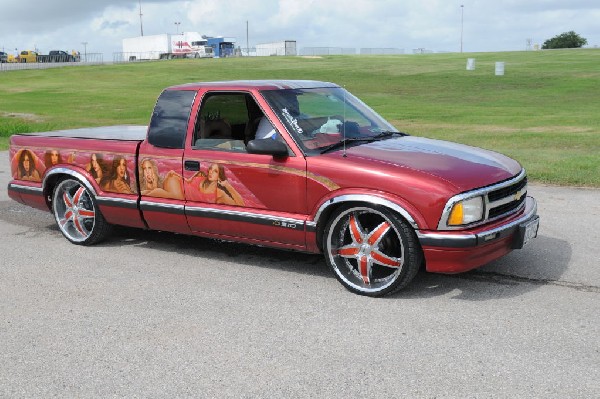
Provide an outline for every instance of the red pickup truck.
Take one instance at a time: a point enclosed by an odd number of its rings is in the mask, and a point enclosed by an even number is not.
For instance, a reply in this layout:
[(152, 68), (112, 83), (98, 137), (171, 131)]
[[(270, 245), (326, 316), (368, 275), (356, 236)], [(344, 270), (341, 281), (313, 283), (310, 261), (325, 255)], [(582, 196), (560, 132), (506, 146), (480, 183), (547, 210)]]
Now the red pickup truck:
[(430, 272), (457, 273), (476, 268), (521, 247), (537, 235), (539, 220), (535, 200), (527, 195), (527, 175), (519, 163), (498, 153), (458, 144), (410, 136), (399, 131), (353, 95), (335, 84), (315, 81), (236, 81), (186, 84), (164, 89), (157, 101), (148, 126), (121, 126), (78, 129), (11, 136), (10, 145), (12, 179), (7, 189), (12, 200), (53, 213), (62, 234), (74, 244), (92, 245), (110, 236), (112, 224), (180, 233), (323, 254), (338, 280), (353, 293), (382, 297), (407, 285), (422, 265)]

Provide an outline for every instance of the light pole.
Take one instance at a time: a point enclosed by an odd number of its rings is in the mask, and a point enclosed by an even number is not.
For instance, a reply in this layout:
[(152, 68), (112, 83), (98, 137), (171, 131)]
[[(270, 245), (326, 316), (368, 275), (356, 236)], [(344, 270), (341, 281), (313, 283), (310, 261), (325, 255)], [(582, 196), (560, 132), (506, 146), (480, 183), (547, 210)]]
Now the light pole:
[(142, 9), (141, 0), (139, 0), (139, 8), (140, 24), (140, 28), (141, 36), (144, 36), (143, 32), (142, 13)]
[(84, 62), (87, 62), (87, 46), (88, 42), (81, 42), (81, 43), (84, 47)]
[(174, 23), (176, 26), (176, 33), (179, 34), (179, 27), (181, 23), (182, 22), (174, 22)]
[(463, 50), (463, 34), (464, 16), (464, 5), (460, 4), (461, 10), (461, 30), (460, 47), (460, 51), (462, 54)]

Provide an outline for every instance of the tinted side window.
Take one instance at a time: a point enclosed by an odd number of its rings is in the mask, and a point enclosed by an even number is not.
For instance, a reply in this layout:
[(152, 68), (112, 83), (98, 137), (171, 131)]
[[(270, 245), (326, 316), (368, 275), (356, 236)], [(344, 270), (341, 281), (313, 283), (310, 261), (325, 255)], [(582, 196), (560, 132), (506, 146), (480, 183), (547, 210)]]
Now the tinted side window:
[(149, 128), (148, 139), (149, 143), (157, 147), (172, 148), (183, 148), (191, 109), (196, 93), (195, 91), (177, 90), (165, 90), (159, 97), (153, 112)]
[(245, 151), (245, 144), (249, 127), (249, 118), (248, 101), (254, 102), (254, 107), (258, 107), (247, 93), (232, 92), (228, 93), (219, 92), (217, 93), (208, 93), (204, 99), (196, 121), (196, 130), (194, 138), (194, 146), (197, 148), (236, 151)]

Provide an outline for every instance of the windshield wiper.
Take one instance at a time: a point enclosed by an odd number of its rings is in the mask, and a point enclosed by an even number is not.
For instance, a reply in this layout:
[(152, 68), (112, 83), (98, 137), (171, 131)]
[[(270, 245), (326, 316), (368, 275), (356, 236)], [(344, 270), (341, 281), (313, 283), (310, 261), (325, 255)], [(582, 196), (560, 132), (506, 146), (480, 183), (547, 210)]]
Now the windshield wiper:
[(338, 142), (329, 145), (321, 149), (321, 154), (323, 154), (340, 148), (346, 145), (353, 144), (371, 143), (372, 142), (387, 139), (396, 136), (401, 137), (408, 136), (408, 134), (402, 132), (392, 131), (384, 131), (374, 136), (354, 137), (346, 138)]
[(408, 136), (408, 134), (403, 132), (395, 131), (383, 131), (378, 134), (374, 136), (372, 136), (372, 138), (377, 139), (385, 139), (396, 136), (401, 137)]
[(360, 138), (346, 138), (335, 143), (329, 145), (321, 149), (321, 154), (323, 154), (327, 152), (335, 150), (347, 145), (352, 144), (377, 141), (378, 140), (373, 138), (375, 137), (364, 137)]

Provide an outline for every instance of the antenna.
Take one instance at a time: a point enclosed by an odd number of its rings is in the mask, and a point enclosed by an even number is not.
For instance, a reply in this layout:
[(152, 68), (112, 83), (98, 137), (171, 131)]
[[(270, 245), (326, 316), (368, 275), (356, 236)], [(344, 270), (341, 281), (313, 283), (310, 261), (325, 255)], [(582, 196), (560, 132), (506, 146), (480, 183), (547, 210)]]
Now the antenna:
[(460, 5), (461, 9), (461, 28), (460, 47), (460, 51), (462, 54), (463, 50), (463, 34), (464, 16), (464, 5), (462, 4)]
[(140, 28), (141, 36), (144, 36), (143, 31), (142, 14), (143, 16), (142, 11), (141, 0), (139, 0), (139, 8), (140, 24)]
[(342, 125), (343, 153), (343, 157), (347, 157), (346, 150), (346, 131), (345, 133), (346, 127), (346, 89), (344, 84), (343, 89), (343, 118)]

